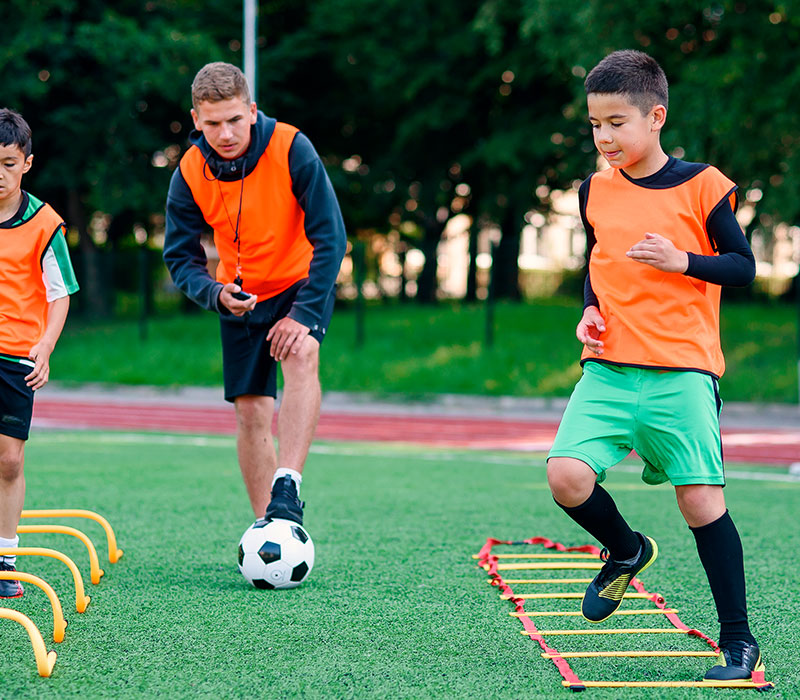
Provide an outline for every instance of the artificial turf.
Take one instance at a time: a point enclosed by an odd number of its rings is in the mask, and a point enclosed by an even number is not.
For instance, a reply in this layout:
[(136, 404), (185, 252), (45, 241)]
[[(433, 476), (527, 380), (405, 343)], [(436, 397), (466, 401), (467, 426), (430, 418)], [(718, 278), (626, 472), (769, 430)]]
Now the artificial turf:
[[(108, 564), (101, 528), (90, 522), (66, 522), (85, 530), (97, 544), (106, 575), (97, 587), (90, 584), (85, 546), (64, 535), (22, 535), (25, 546), (53, 546), (72, 556), (81, 568), (92, 601), (86, 613), (75, 613), (71, 577), (59, 561), (20, 557), (20, 568), (44, 577), (56, 587), (69, 623), (64, 643), (52, 644), (50, 605), (42, 592), (30, 585), (25, 598), (5, 602), (30, 616), (59, 655), (51, 679), (38, 677), (26, 632), (16, 623), (2, 619), (2, 698), (72, 697), (371, 698), (554, 698), (568, 695), (554, 666), (540, 657), (540, 646), (520, 634), (521, 625), (471, 558), (489, 536), (506, 539), (545, 536), (568, 545), (588, 544), (591, 540), (554, 505), (546, 488), (543, 455), (445, 451), (365, 444), (316, 444), (309, 458), (301, 496), (307, 501), (306, 524), (316, 544), (316, 565), (307, 583), (292, 591), (261, 591), (251, 588), (235, 569), (237, 539), (253, 519), (239, 476), (232, 438), (100, 433), (37, 432), (26, 449), (27, 508), (93, 508), (110, 519), (125, 554), (118, 564)], [(796, 556), (800, 540), (795, 517), (800, 482), (738, 479), (733, 466), (725, 496), (742, 536), (747, 565), (751, 624), (765, 655), (768, 678), (778, 684), (769, 697), (792, 698), (800, 681), (794, 658), (800, 635), (795, 624), (800, 585)], [(606, 484), (630, 522), (658, 540), (661, 557), (642, 577), (648, 589), (663, 594), (685, 622), (715, 636), (716, 624), (711, 597), (690, 536), (668, 487), (645, 487), (629, 461), (612, 473)], [(587, 679), (696, 679), (710, 660), (576, 660), (572, 667)], [(638, 698), (730, 697), (753, 690), (629, 690)], [(687, 639), (648, 640), (649, 648), (686, 648)], [(589, 690), (591, 698), (619, 698), (623, 690)]]

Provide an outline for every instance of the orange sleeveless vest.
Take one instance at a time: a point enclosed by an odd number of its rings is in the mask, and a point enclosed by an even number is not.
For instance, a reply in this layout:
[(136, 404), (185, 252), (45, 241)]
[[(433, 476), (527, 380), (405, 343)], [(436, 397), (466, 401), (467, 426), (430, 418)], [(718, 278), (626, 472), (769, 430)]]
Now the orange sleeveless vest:
[(181, 159), (180, 170), (205, 220), (214, 231), (214, 242), (220, 259), (215, 278), (223, 284), (233, 282), (237, 274), (237, 244), (234, 240), (241, 192), (242, 209), (239, 226), (241, 275), (244, 290), (263, 299), (277, 295), (308, 275), (313, 249), (305, 234), (303, 211), (293, 194), (288, 158), (289, 151), (298, 128), (278, 122), (267, 147), (256, 166), (243, 180), (221, 181), (213, 177), (205, 166), (205, 159), (199, 148), (193, 145)]
[[(586, 219), (593, 226), (597, 241), (592, 251), (589, 266), (592, 287), (599, 301), (607, 330), (601, 337), (605, 345), (601, 360), (627, 365), (703, 371), (720, 377), (726, 369), (719, 336), (719, 313), (720, 287), (679, 273), (668, 273), (629, 259), (625, 253), (648, 232), (661, 234), (672, 241), (677, 248), (702, 255), (715, 255), (705, 225), (713, 209), (727, 198), (735, 208), (735, 184), (714, 167), (709, 166), (682, 184), (663, 189), (649, 188), (633, 183), (616, 169), (605, 170), (592, 175), (586, 205)], [(584, 348), (581, 361), (598, 358)]]
[(41, 338), (44, 332), (47, 318), (47, 305), (46, 290), (43, 280), (42, 259), (53, 236), (63, 225), (63, 219), (47, 204), (43, 204), (30, 219), (16, 226), (0, 229), (0, 320), (0, 353), (18, 357), (27, 357), (30, 350)]

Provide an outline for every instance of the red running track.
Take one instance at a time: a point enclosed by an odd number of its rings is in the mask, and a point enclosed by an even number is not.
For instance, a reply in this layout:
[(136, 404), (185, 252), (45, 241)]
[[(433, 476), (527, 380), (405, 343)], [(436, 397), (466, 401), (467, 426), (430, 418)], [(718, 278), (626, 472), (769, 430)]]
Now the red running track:
[[(557, 428), (557, 422), (531, 419), (514, 420), (490, 417), (477, 418), (429, 415), (340, 412), (322, 412), (315, 438), (320, 440), (381, 442), (385, 441), (450, 448), (527, 451), (546, 451), (550, 447)], [(234, 434), (236, 427), (234, 411), (230, 404), (199, 405), (161, 401), (82, 401), (39, 397), (34, 406), (34, 426), (51, 428), (170, 432), (197, 434)], [(723, 448), (726, 461), (781, 465), (800, 462), (800, 427), (768, 430), (729, 429), (723, 431)]]

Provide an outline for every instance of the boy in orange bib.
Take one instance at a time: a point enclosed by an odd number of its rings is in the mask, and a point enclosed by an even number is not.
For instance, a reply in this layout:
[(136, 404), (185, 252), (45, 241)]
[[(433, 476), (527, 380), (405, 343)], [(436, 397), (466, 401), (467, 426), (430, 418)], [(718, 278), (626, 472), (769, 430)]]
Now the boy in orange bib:
[[(23, 469), (25, 442), (28, 438), (35, 391), (45, 385), (49, 378), (49, 360), (64, 325), (69, 307), (69, 295), (78, 290), (64, 235), (64, 222), (51, 207), (21, 189), (22, 175), (30, 170), (33, 160), (30, 128), (20, 115), (8, 109), (0, 109), (0, 312), (0, 549), (17, 548), (19, 540), (16, 531), (23, 507), (25, 484)], [(0, 580), (0, 598), (15, 598), (23, 595), (23, 586), (17, 580)], [(0, 555), (0, 571), (15, 571), (16, 555)]]
[(584, 309), (576, 334), (583, 345), (583, 375), (570, 399), (548, 459), (548, 482), (558, 506), (604, 545), (604, 567), (588, 587), (582, 603), (582, 614), (591, 622), (603, 622), (619, 608), (630, 580), (654, 562), (659, 551), (653, 539), (632, 530), (601, 483), (607, 470), (635, 449), (645, 462), (642, 479), (651, 485), (669, 480), (675, 487), (679, 508), (695, 538), (700, 559), (707, 574), (720, 622), (720, 661), (704, 675), (706, 680), (720, 682), (747, 679), (764, 669), (758, 646), (748, 626), (742, 544), (723, 499), (724, 476), (720, 444), (718, 380), (725, 368), (719, 337), (719, 302), (721, 285), (741, 286), (751, 283), (755, 270), (754, 257), (735, 218), (736, 186), (713, 166), (681, 161), (664, 153), (659, 138), (667, 116), (668, 86), (663, 70), (652, 58), (638, 51), (617, 51), (604, 58), (585, 78), (588, 110), (596, 147), (611, 168), (592, 174), (579, 189), (580, 212), (587, 235), (589, 259)]

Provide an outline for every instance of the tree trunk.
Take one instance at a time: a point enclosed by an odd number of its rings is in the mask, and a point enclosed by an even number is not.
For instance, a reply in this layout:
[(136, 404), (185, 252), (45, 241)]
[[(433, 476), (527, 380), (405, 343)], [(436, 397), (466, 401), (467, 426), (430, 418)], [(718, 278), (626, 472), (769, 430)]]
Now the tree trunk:
[(469, 245), (467, 283), (465, 301), (474, 303), (477, 299), (477, 270), (478, 242), (479, 228), (474, 219), (469, 229)]
[(99, 317), (107, 317), (110, 313), (112, 298), (106, 280), (100, 254), (89, 234), (86, 212), (80, 198), (79, 192), (75, 189), (69, 189), (68, 194), (68, 212), (70, 224), (77, 228), (79, 235), (79, 244), (80, 258), (82, 263), (78, 280), (81, 287), (80, 300), (80, 309), (87, 315)]
[(417, 282), (417, 291), (416, 302), (423, 304), (437, 303), (437, 273), (438, 267), (437, 250), (444, 228), (444, 224), (439, 223), (434, 217), (424, 216), (422, 222), (424, 229), (424, 235), (421, 244), (421, 248), (425, 256), (424, 265)]
[(518, 262), (520, 247), (520, 240), (522, 218), (516, 215), (516, 209), (511, 206), (504, 210), (504, 215), (501, 224), (502, 235), (493, 260), (493, 273), (495, 297), (519, 301), (521, 297)]

